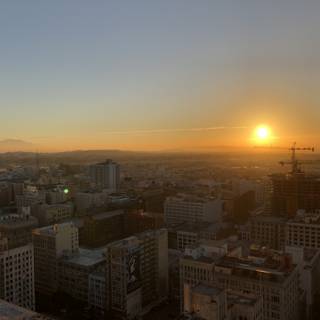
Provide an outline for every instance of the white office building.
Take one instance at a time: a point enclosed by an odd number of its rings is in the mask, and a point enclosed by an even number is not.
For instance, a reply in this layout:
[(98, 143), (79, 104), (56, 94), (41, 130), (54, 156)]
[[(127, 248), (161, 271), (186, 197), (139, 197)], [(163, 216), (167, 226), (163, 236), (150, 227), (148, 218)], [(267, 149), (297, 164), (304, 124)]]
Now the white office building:
[(190, 223), (209, 222), (216, 222), (221, 221), (222, 216), (223, 212), (223, 201), (220, 199), (212, 199), (202, 198), (190, 196), (181, 195), (177, 197), (168, 197), (165, 202), (164, 208), (165, 218), (167, 225), (173, 225), (186, 222)]

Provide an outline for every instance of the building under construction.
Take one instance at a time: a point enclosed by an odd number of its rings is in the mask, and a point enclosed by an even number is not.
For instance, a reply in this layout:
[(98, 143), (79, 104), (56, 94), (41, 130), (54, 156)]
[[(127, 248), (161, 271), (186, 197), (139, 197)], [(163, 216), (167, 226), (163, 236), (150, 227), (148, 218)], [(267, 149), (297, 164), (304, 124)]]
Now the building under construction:
[(272, 210), (273, 214), (287, 217), (291, 217), (295, 216), (298, 209), (303, 209), (310, 212), (320, 208), (320, 176), (316, 175), (306, 174), (301, 168), (301, 164), (306, 163), (297, 160), (296, 155), (296, 150), (308, 150), (313, 152), (314, 148), (297, 148), (295, 144), (289, 149), (291, 152), (291, 160), (287, 162), (280, 162), (281, 165), (291, 164), (291, 171), (286, 174), (275, 174), (271, 175), (272, 185), (273, 189), (272, 196)]
[(308, 212), (312, 212), (316, 209), (320, 209), (320, 176), (308, 175), (304, 173), (300, 173), (298, 174), (275, 174), (271, 176), (273, 188), (272, 203), (272, 210), (274, 214), (291, 217), (295, 216), (298, 209), (304, 209)]

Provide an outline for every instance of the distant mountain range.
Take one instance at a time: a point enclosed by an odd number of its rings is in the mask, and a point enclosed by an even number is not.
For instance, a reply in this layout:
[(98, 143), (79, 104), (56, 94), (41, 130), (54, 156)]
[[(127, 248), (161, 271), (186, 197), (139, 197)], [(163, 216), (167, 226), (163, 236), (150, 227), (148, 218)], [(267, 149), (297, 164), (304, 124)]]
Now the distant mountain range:
[[(234, 156), (247, 158), (250, 153), (250, 157), (267, 159), (274, 158), (275, 163), (280, 159), (285, 159), (289, 157), (287, 150), (279, 150), (275, 148), (274, 152), (262, 152), (265, 151), (254, 148), (246, 148), (248, 149), (225, 147), (209, 148), (199, 148), (192, 151), (182, 150), (184, 149), (166, 150), (155, 152), (131, 151), (111, 149), (103, 150), (79, 150), (59, 152), (41, 152), (39, 146), (27, 141), (16, 139), (4, 139), (0, 141), (0, 167), (6, 167), (9, 163), (13, 163), (21, 165), (33, 165), (39, 160), (41, 165), (63, 163), (68, 163), (85, 164), (99, 162), (109, 158), (119, 162), (147, 160), (154, 161), (164, 160), (162, 161), (173, 160), (200, 159), (207, 160), (212, 158), (217, 159)], [(305, 159), (319, 159), (320, 155), (316, 153), (314, 154), (305, 154), (301, 153), (298, 158)]]
[(35, 145), (30, 142), (22, 140), (16, 139), (3, 139), (5, 140), (0, 140), (0, 152), (8, 152), (27, 151), (35, 151)]

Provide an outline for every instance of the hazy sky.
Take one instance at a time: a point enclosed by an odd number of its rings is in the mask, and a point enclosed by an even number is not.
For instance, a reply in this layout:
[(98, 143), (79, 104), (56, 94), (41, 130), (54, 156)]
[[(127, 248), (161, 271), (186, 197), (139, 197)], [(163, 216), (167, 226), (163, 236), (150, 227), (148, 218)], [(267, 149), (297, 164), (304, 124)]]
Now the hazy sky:
[(128, 149), (197, 149), (225, 145), (239, 146), (248, 145), (255, 126), (263, 122), (272, 128), (275, 144), (287, 145), (296, 139), (300, 144), (320, 144), (320, 5), (320, 1), (270, 0), (266, 1), (252, 0), (217, 1), (213, 0), (120, 0), (108, 1), (56, 0), (52, 1), (30, 0), (9, 0), (0, 2), (0, 140), (19, 139), (33, 143), (36, 148), (47, 150), (107, 148)]

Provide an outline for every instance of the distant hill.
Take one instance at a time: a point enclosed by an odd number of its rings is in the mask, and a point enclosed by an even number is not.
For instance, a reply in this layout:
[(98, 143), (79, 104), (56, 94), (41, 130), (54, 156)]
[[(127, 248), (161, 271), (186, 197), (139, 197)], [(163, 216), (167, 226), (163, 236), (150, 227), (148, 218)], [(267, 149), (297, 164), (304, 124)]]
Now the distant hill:
[(30, 142), (22, 140), (16, 139), (3, 139), (5, 140), (0, 140), (0, 152), (8, 152), (27, 151), (34, 151), (35, 147), (35, 145)]
[[(280, 152), (262, 152), (254, 148), (246, 152), (240, 152), (239, 148), (231, 152), (213, 151), (209, 152), (173, 151), (151, 152), (133, 151), (111, 150), (81, 150), (47, 153), (40, 152), (38, 153), (34, 152), (37, 146), (27, 142), (13, 139), (0, 141), (0, 168), (5, 167), (9, 164), (28, 165), (34, 165), (39, 159), (40, 165), (44, 165), (64, 163), (70, 163), (83, 165), (102, 161), (106, 159), (112, 159), (121, 163), (129, 162), (133, 161), (137, 163), (141, 161), (163, 162), (168, 161), (207, 161), (214, 162), (229, 159), (233, 161), (242, 162), (268, 161), (277, 165), (279, 160), (284, 160), (289, 159), (290, 155), (287, 151), (276, 150)], [(302, 154), (298, 154), (300, 159), (312, 159), (316, 160), (320, 158), (320, 154)], [(7, 151), (10, 145), (12, 151)]]

